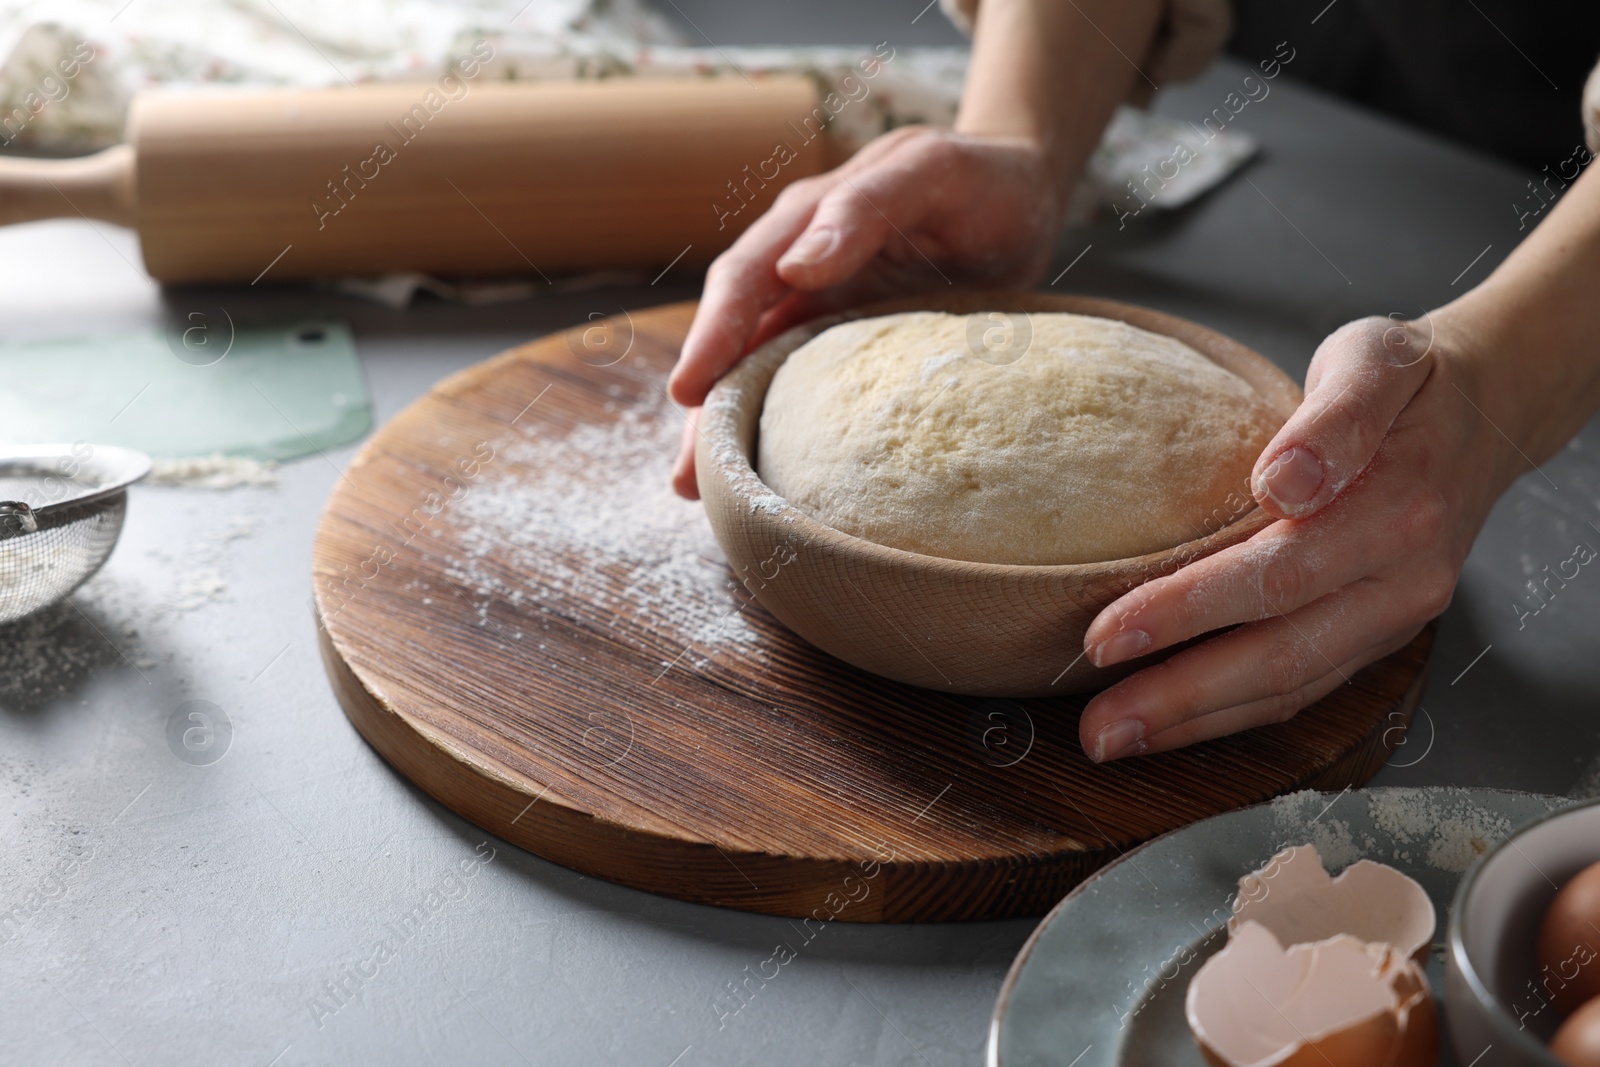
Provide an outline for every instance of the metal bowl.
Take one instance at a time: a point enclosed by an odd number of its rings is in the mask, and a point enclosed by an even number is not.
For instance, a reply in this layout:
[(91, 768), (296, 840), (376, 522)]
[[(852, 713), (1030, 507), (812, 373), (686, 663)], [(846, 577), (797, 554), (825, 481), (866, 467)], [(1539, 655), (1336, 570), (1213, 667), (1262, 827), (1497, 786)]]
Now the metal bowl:
[(126, 487), (144, 477), (150, 469), (150, 457), (128, 448), (73, 443), (0, 447), (0, 624), (27, 616), (69, 595), (101, 567), (117, 542), (126, 512)]
[(1446, 968), (1446, 994), (1449, 1029), (1460, 1062), (1481, 1067), (1561, 1067), (1545, 1046), (1560, 1022), (1555, 1010), (1537, 995), (1536, 943), (1542, 918), (1559, 889), (1579, 871), (1600, 860), (1600, 801), (1559, 810), (1526, 824), (1480, 858), (1459, 885), (1450, 914)]

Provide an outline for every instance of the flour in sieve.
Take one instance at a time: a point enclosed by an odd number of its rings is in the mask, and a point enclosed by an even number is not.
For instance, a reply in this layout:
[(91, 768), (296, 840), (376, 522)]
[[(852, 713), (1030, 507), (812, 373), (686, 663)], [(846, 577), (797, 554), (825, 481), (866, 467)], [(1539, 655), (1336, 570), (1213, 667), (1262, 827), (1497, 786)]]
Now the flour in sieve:
[(749, 595), (740, 595), (698, 503), (682, 500), (669, 488), (668, 474), (680, 432), (665, 403), (628, 409), (610, 424), (584, 424), (559, 437), (540, 427), (503, 446), (469, 493), (452, 508), (459, 515), (457, 540), (467, 553), (446, 567), (449, 579), (485, 598), (478, 612), (486, 625), (489, 600), (499, 597), (515, 605), (539, 605), (553, 610), (595, 610), (614, 621), (622, 637), (643, 629), (694, 650), (713, 645), (749, 645), (759, 639), (742, 616)]

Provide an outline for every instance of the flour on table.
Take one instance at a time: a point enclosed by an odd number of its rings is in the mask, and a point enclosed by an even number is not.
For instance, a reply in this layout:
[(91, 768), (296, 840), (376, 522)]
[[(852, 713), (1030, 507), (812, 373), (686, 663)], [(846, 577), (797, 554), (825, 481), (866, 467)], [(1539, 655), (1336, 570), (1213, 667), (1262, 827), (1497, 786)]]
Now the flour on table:
[(713, 645), (747, 645), (759, 637), (742, 616), (749, 595), (740, 595), (698, 503), (682, 500), (669, 488), (668, 473), (680, 433), (664, 403), (651, 408), (629, 408), (609, 424), (582, 424), (560, 438), (540, 430), (504, 446), (469, 493), (453, 507), (459, 518), (457, 538), (468, 554), (450, 563), (446, 577), (486, 599), (478, 613), (487, 625), (489, 602), (497, 597), (519, 606), (539, 602), (555, 611), (557, 604), (592, 606), (612, 618), (681, 643), (689, 653)]
[(160, 603), (164, 612), (175, 616), (190, 612), (229, 597), (228, 571), (232, 568), (232, 545), (255, 534), (256, 520), (251, 514), (239, 513), (227, 516), (220, 524), (198, 515), (188, 526), (185, 541), (173, 547), (147, 550), (148, 555), (166, 565), (169, 580)]
[(0, 643), (0, 704), (13, 712), (41, 707), (68, 694), (95, 672), (121, 663), (121, 656), (107, 639), (87, 640), (92, 627), (72, 604), (58, 603), (4, 627), (5, 640)]
[(276, 487), (278, 483), (277, 464), (271, 461), (213, 453), (203, 456), (155, 459), (145, 480), (147, 484), (213, 489), (225, 489), (245, 486)]

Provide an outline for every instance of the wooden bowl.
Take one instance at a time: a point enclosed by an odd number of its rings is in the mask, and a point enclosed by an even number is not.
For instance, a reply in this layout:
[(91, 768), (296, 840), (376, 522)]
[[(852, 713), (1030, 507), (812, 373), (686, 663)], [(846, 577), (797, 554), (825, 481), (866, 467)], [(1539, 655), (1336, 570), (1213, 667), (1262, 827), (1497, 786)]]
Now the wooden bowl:
[(771, 378), (789, 353), (829, 327), (847, 319), (918, 310), (951, 312), (1070, 312), (1113, 319), (1178, 339), (1247, 382), (1286, 420), (1301, 401), (1301, 390), (1285, 373), (1260, 355), (1213, 331), (1177, 317), (1105, 300), (1040, 294), (977, 292), (879, 303), (801, 325), (755, 350), (713, 388), (702, 413), (696, 459), (698, 484), (712, 528), (736, 575), (762, 605), (803, 639), (845, 661), (888, 678), (932, 689), (983, 696), (1025, 697), (1081, 692), (1106, 686), (1149, 660), (1101, 670), (1081, 655), (1084, 630), (1103, 608), (1139, 584), (1253, 536), (1274, 520), (1253, 505), (1235, 516), (1215, 511), (1208, 535), (1167, 550), (1116, 561), (1051, 566), (987, 564), (940, 558), (871, 543), (829, 527), (787, 503), (760, 480), (753, 466), (760, 413)]

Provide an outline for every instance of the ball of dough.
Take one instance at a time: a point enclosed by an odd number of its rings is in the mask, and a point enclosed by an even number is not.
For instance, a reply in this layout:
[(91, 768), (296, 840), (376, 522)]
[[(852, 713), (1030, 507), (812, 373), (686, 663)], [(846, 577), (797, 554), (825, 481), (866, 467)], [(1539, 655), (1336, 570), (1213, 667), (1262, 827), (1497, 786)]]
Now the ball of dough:
[(879, 544), (952, 559), (1001, 564), (1063, 564), (1117, 560), (1175, 546), (1215, 531), (1251, 507), (1248, 473), (1282, 422), (1246, 382), (1175, 339), (1103, 318), (1061, 313), (1014, 316), (1012, 329), (1032, 333), (1025, 350), (1017, 333), (1002, 335), (1023, 353), (1014, 360), (985, 346), (989, 317), (916, 312), (845, 322), (827, 330), (792, 352), (772, 379), (759, 424), (758, 473), (772, 490), (825, 525)]

